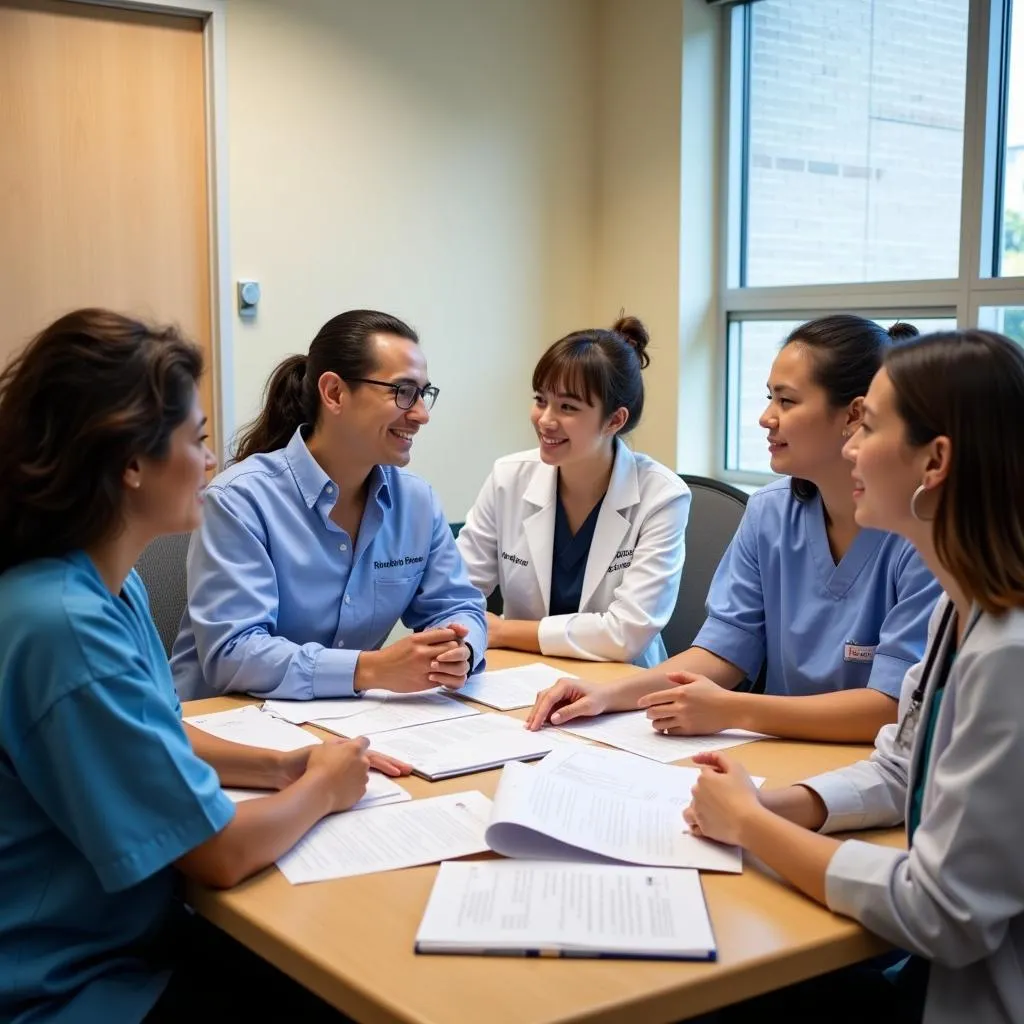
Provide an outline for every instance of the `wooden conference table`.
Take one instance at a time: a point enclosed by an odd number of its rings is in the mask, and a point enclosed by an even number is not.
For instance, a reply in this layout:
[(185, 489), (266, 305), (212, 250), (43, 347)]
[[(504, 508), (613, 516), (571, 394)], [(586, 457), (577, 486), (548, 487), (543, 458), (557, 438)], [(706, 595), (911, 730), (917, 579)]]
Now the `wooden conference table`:
[[(718, 960), (713, 964), (623, 961), (416, 956), (413, 942), (437, 869), (435, 865), (292, 887), (273, 866), (235, 889), (221, 893), (193, 885), (189, 895), (193, 906), (210, 921), (361, 1024), (626, 1024), (666, 1024), (865, 959), (888, 948), (856, 923), (834, 915), (756, 868), (748, 859), (742, 876), (701, 874), (718, 945)], [(870, 748), (771, 740), (731, 748), (729, 752), (772, 788), (861, 759)], [(616, 679), (632, 671), (631, 666), (550, 659), (515, 652), (490, 651), (487, 666), (497, 668), (543, 660), (570, 673), (600, 681)], [(496, 770), (433, 783), (413, 777), (400, 780), (414, 798), (475, 789), (493, 797), (500, 772)], [(244, 698), (215, 698), (185, 704), (185, 714), (206, 713), (252, 703)], [(872, 838), (892, 846), (902, 842), (901, 832), (873, 833)], [(526, 710), (509, 713), (525, 718)]]

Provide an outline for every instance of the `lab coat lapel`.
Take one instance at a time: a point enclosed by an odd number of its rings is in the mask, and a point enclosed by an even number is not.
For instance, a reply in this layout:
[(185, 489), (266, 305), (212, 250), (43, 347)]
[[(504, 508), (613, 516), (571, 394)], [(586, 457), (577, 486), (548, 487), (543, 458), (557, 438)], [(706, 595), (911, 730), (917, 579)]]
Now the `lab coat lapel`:
[(557, 469), (539, 462), (534, 469), (531, 481), (524, 495), (524, 510), (523, 529), (530, 554), (530, 562), (535, 574), (541, 594), (545, 616), (549, 614), (557, 488)]
[(580, 611), (586, 610), (589, 602), (600, 585), (613, 561), (630, 526), (630, 520), (621, 514), (622, 510), (629, 509), (639, 503), (638, 475), (635, 460), (631, 452), (620, 439), (616, 439), (616, 450), (608, 489), (602, 502), (587, 562), (581, 594)]

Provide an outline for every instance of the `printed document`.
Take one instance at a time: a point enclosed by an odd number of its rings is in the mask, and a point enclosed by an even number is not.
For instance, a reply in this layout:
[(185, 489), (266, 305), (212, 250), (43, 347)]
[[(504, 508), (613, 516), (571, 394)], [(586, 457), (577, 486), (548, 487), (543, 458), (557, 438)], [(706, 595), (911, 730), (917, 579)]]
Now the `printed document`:
[(492, 802), (477, 790), (364, 810), (355, 810), (326, 817), (276, 863), (290, 883), (298, 884), (391, 870), (442, 861), (485, 851), (487, 847), (484, 834)]
[(452, 699), (440, 687), (431, 690), (412, 693), (398, 693), (376, 689), (368, 690), (359, 698), (300, 701), (269, 700), (264, 702), (264, 710), (292, 722), (300, 724), (311, 723), (332, 732), (349, 737), (363, 735), (453, 718), (468, 717), (480, 712)]
[(484, 671), (470, 677), (462, 688), (452, 693), (502, 711), (531, 707), (540, 691), (554, 685), (560, 678), (575, 678), (570, 674), (538, 662), (522, 666), (492, 671)]
[(618, 865), (569, 864), (564, 862), (500, 861), (442, 862), (416, 940), (417, 953), (515, 955), (714, 960), (715, 942), (699, 876), (695, 871)]
[(556, 750), (534, 767), (512, 763), (505, 766), (496, 794), (487, 837), (490, 848), (512, 858), (582, 860), (607, 859), (648, 866), (679, 867), (734, 873), (742, 872), (741, 849), (692, 836), (681, 814), (690, 801), (690, 792), (700, 774), (697, 769), (654, 764), (629, 754), (593, 747), (583, 747), (573, 750)]
[[(320, 739), (308, 732), (261, 710), (256, 705), (248, 705), (242, 708), (186, 718), (187, 722), (197, 728), (227, 740), (286, 752), (321, 743)], [(371, 770), (366, 793), (353, 809), (411, 800), (407, 791), (382, 774)], [(222, 791), (235, 803), (268, 795), (273, 790), (229, 788)]]
[(736, 728), (705, 736), (668, 736), (654, 730), (645, 710), (638, 710), (576, 719), (558, 728), (562, 731), (606, 744), (663, 763), (667, 763), (691, 757), (700, 752), (722, 749), (767, 738), (762, 734)]
[(414, 694), (393, 694), (385, 700), (373, 701), (369, 698), (360, 701), (366, 708), (358, 714), (339, 719), (328, 718), (311, 720), (313, 725), (346, 737), (369, 736), (452, 719), (467, 718), (481, 714), (478, 710), (438, 693), (418, 693)]
[(510, 761), (536, 759), (557, 748), (583, 745), (552, 730), (528, 731), (521, 720), (488, 713), (462, 720), (440, 722), (376, 735), (373, 739), (374, 749), (412, 765), (415, 773), (431, 781), (498, 767)]

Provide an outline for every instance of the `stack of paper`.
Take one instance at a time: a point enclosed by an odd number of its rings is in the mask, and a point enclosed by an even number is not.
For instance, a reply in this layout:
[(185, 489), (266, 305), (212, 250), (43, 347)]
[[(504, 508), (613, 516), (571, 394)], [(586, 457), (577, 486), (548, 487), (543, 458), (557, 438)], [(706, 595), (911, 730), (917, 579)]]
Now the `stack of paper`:
[[(186, 718), (189, 724), (213, 735), (236, 743), (288, 752), (321, 743), (318, 738), (298, 727), (264, 712), (253, 704), (238, 709)], [(403, 788), (377, 772), (370, 772), (366, 794), (354, 807), (360, 809), (384, 804), (408, 801), (412, 798)], [(226, 788), (222, 791), (235, 803), (264, 796), (272, 791), (255, 789)]]
[(485, 714), (463, 721), (446, 721), (374, 735), (374, 749), (412, 765), (415, 773), (431, 781), (494, 768), (511, 761), (536, 759), (557, 748), (580, 744), (551, 730), (529, 732), (521, 720), (491, 714)]
[(487, 849), (484, 833), (492, 802), (480, 792), (470, 791), (369, 810), (357, 810), (326, 817), (276, 863), (289, 882), (297, 884), (403, 868), (479, 853)]
[(596, 857), (649, 866), (684, 867), (735, 873), (742, 872), (741, 849), (691, 835), (681, 813), (690, 802), (692, 788), (700, 774), (697, 769), (654, 764), (624, 753), (592, 747), (556, 750), (535, 767), (518, 764), (506, 764), (496, 794), (486, 840), (492, 849), (507, 856), (531, 859), (593, 861)]
[(715, 960), (715, 942), (699, 877), (695, 871), (545, 862), (479, 861), (441, 864), (416, 940), (416, 952), (430, 953)]
[(531, 707), (541, 691), (554, 685), (560, 678), (576, 678), (544, 664), (538, 662), (523, 666), (493, 671), (484, 671), (470, 677), (462, 688), (452, 693), (502, 711)]
[(565, 732), (603, 743), (659, 762), (666, 763), (692, 757), (699, 752), (721, 749), (767, 738), (762, 734), (736, 728), (705, 736), (669, 736), (654, 730), (644, 710), (607, 714), (595, 717), (574, 719), (558, 729)]

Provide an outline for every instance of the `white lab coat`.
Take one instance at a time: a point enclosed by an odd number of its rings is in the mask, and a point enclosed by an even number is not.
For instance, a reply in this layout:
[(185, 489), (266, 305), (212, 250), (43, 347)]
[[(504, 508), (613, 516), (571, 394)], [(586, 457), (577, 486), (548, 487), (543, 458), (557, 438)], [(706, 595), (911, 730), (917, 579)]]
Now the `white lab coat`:
[[(970, 630), (952, 666), (934, 730), (919, 824), (909, 852), (849, 839), (833, 856), (825, 875), (828, 907), (856, 919), (897, 946), (931, 960), (924, 1024), (1016, 1024), (1024, 1020), (1024, 822), (1021, 788), (1024, 783), (1024, 609), (999, 616), (981, 615)], [(871, 759), (804, 782), (822, 797), (829, 814), (822, 832), (896, 825), (906, 819), (921, 767), (922, 743), (939, 672), (933, 670), (909, 754), (896, 745), (897, 724), (881, 728)], [(900, 700), (901, 720), (924, 668), (923, 661), (907, 673)], [(937, 640), (935, 632), (948, 598), (942, 597), (932, 615), (929, 646)]]
[(543, 655), (599, 661), (624, 661), (647, 667), (666, 659), (660, 633), (675, 607), (684, 559), (684, 535), (690, 507), (690, 491), (675, 473), (645, 455), (634, 453), (618, 438), (610, 482), (601, 506), (585, 570), (579, 613), (551, 616), (549, 612), (558, 475), (556, 468), (542, 463), (537, 448), (498, 459), (467, 517), (457, 542), (472, 581), (486, 596), (499, 586), (506, 618), (539, 621), (539, 644)]

